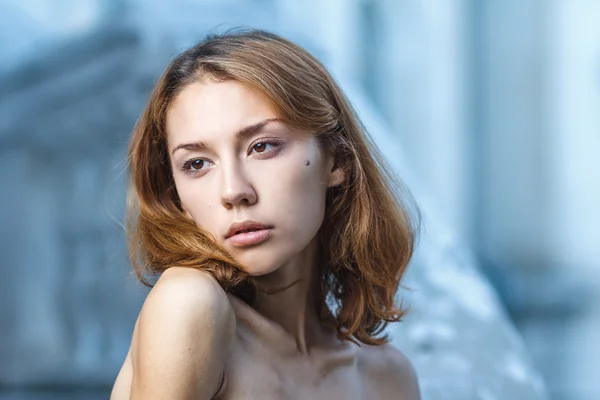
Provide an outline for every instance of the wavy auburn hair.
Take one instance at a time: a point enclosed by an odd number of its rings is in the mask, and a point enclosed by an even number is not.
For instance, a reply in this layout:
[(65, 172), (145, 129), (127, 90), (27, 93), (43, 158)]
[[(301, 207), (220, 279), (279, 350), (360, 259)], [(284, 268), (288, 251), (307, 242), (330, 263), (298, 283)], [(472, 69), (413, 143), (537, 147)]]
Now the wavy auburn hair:
[(210, 79), (219, 81), (235, 80), (263, 94), (286, 123), (303, 130), (314, 132), (323, 148), (334, 156), (336, 165), (345, 170), (345, 184), (328, 189), (325, 218), (320, 231), (320, 259), (321, 305), (332, 300), (337, 306), (334, 313), (339, 338), (375, 345), (386, 343), (388, 338), (381, 333), (388, 322), (399, 321), (407, 312), (395, 304), (395, 295), (402, 276), (413, 254), (420, 218), (420, 214), (409, 193), (388, 168), (341, 90), (321, 63), (302, 48), (274, 34), (263, 31), (252, 30), (213, 35), (174, 58), (152, 91), (148, 104), (134, 129), (129, 148), (130, 185), (128, 198), (127, 223), (130, 257), (136, 276), (147, 286), (153, 286), (150, 280), (172, 266), (192, 267), (211, 273), (224, 289), (251, 303), (256, 289), (252, 279), (224, 248), (183, 213), (172, 175), (167, 149), (166, 120), (167, 110), (179, 93), (190, 83)]

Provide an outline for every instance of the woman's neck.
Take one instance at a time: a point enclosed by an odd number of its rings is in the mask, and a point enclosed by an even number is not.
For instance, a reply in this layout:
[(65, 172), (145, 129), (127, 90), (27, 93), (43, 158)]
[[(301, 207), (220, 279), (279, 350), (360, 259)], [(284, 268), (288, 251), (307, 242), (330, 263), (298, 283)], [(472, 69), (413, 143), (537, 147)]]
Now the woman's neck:
[[(321, 292), (321, 277), (318, 273), (317, 266), (319, 255), (317, 249), (317, 242), (316, 237), (303, 252), (273, 273), (255, 278), (258, 288), (257, 295), (252, 307), (264, 317), (279, 325), (295, 341), (298, 352), (308, 353), (312, 347), (325, 348), (334, 345), (337, 341), (335, 337), (335, 329), (325, 322), (321, 315), (321, 309), (325, 306)], [(333, 319), (330, 315), (329, 322)]]

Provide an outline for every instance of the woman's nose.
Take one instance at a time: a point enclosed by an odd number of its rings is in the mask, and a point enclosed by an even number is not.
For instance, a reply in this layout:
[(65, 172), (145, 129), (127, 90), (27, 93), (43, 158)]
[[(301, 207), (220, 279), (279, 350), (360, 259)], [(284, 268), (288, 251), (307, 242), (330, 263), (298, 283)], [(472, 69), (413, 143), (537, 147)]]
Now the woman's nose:
[(222, 193), (221, 200), (222, 204), (225, 208), (230, 209), (241, 204), (250, 205), (255, 204), (257, 200), (257, 195), (253, 187), (245, 175), (243, 169), (238, 165), (232, 165), (222, 168)]

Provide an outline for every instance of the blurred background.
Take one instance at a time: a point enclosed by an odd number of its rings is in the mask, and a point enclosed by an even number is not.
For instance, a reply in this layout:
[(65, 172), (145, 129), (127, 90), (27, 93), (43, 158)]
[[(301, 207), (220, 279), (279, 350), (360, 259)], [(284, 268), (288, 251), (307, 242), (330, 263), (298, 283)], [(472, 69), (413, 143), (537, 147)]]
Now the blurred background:
[(240, 26), (270, 29), (302, 45), (326, 63), (336, 78), (357, 87), (403, 148), (408, 164), (438, 210), (437, 217), (471, 250), (479, 269), (495, 290), (553, 399), (600, 400), (600, 208), (600, 3), (596, 0), (221, 0), (72, 0), (1, 0), (0, 5), (0, 369), (0, 399), (107, 398), (129, 345), (133, 323), (147, 291), (130, 275), (122, 226), (126, 181), (125, 160), (128, 137), (157, 76), (177, 53), (210, 33)]

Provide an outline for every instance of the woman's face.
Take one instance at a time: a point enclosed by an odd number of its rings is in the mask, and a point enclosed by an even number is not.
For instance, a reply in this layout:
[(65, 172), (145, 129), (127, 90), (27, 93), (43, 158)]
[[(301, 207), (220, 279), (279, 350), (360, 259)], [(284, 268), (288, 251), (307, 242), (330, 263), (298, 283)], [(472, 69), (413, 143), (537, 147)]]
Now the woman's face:
[(168, 149), (175, 183), (184, 211), (197, 225), (211, 233), (251, 275), (263, 275), (274, 271), (301, 254), (313, 239), (323, 222), (327, 187), (339, 184), (344, 180), (340, 169), (334, 167), (333, 158), (321, 150), (314, 134), (293, 129), (282, 122), (267, 100), (257, 92), (234, 80), (221, 82), (207, 81), (189, 84), (178, 96), (167, 112)]

